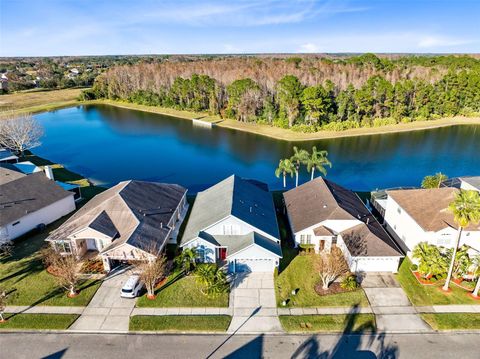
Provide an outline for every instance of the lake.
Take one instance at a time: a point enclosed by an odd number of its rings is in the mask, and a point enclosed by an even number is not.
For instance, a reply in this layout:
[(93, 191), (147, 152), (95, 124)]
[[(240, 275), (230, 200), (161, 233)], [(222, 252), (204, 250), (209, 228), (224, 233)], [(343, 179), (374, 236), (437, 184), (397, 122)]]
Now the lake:
[[(97, 184), (112, 185), (122, 180), (133, 179), (177, 183), (187, 187), (193, 192), (203, 189), (234, 173), (247, 178), (254, 178), (268, 183), (271, 189), (281, 189), (283, 180), (275, 178), (274, 171), (280, 158), (290, 156), (294, 145), (310, 150), (314, 144), (319, 149), (327, 150), (333, 166), (328, 172), (327, 178), (351, 189), (361, 191), (400, 186), (418, 186), (425, 175), (441, 171), (449, 176), (480, 175), (480, 126), (457, 126), (403, 133), (352, 137), (304, 142), (291, 142), (276, 140), (253, 134), (217, 127), (211, 129), (202, 127), (186, 120), (105, 105), (75, 107), (34, 115), (46, 129), (41, 146), (33, 151), (40, 156), (62, 164), (69, 169), (87, 177)], [(305, 169), (301, 176), (301, 184), (310, 178)], [(290, 188), (294, 183), (294, 179), (288, 178)]]

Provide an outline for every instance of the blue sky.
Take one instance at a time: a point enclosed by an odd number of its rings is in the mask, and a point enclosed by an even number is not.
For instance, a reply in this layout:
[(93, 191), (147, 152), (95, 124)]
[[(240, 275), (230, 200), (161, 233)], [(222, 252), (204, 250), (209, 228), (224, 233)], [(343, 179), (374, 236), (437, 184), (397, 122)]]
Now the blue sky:
[(480, 0), (361, 0), (279, 1), (241, 0), (208, 1), (116, 0), (0, 0), (0, 56), (95, 55), (114, 54), (243, 53), (287, 52), (471, 52), (480, 52)]

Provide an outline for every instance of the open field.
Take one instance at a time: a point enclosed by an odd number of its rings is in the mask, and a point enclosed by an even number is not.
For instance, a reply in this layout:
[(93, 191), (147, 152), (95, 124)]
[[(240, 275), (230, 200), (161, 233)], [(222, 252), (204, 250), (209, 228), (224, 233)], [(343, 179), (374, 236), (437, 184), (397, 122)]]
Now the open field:
[(17, 113), (23, 113), (27, 112), (34, 113), (43, 112), (76, 105), (80, 103), (77, 99), (83, 89), (76, 88), (74, 89), (68, 89), (45, 91), (29, 91), (3, 95), (0, 96), (0, 112), (7, 111), (13, 111)]
[(286, 141), (304, 141), (378, 134), (404, 132), (451, 126), (456, 125), (480, 124), (480, 117), (455, 117), (426, 121), (418, 121), (384, 126), (353, 129), (342, 131), (323, 131), (312, 133), (305, 133), (259, 124), (241, 122), (230, 119), (221, 119), (218, 115), (212, 116), (205, 113), (198, 113), (167, 108), (135, 104), (122, 101), (104, 100), (96, 100), (85, 102), (78, 101), (77, 99), (82, 89), (65, 89), (62, 90), (26, 92), (4, 95), (0, 96), (0, 111), (12, 110), (18, 113), (25, 112), (37, 113), (71, 106), (89, 104), (106, 104), (122, 108), (160, 114), (190, 120), (195, 118), (214, 123), (218, 126), (256, 134)]
[(408, 258), (405, 258), (399, 269), (399, 271), (396, 277), (408, 297), (413, 304), (417, 306), (443, 305), (454, 304), (480, 304), (480, 301), (476, 300), (469, 296), (470, 293), (458, 287), (452, 283), (450, 286), (452, 292), (444, 293), (441, 289), (443, 282), (439, 282), (438, 285), (429, 286), (420, 284), (413, 275), (410, 270), (411, 262)]
[(5, 314), (7, 321), (0, 324), (0, 330), (19, 329), (33, 329), (40, 330), (44, 329), (55, 330), (64, 330), (69, 328), (70, 326), (79, 316), (72, 314)]
[(374, 314), (350, 314), (348, 315), (312, 315), (290, 316), (280, 316), (279, 319), (285, 331), (290, 332), (312, 333), (315, 332), (337, 332), (354, 333), (375, 332), (376, 327)]
[(221, 315), (192, 315), (186, 316), (179, 315), (175, 316), (133, 316), (130, 320), (130, 331), (164, 331), (187, 332), (224, 332), (227, 330), (231, 320), (231, 316)]

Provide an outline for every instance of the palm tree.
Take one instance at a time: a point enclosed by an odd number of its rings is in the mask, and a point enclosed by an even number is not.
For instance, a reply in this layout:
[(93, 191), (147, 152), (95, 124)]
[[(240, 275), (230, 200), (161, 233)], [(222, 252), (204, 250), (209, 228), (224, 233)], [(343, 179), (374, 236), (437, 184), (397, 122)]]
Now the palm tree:
[(457, 252), (463, 229), (474, 223), (478, 223), (480, 220), (480, 193), (472, 190), (461, 190), (456, 196), (455, 200), (449, 205), (449, 210), (453, 213), (455, 222), (458, 224), (458, 233), (451, 260), (450, 266), (448, 272), (447, 279), (442, 289), (446, 291), (449, 289), (449, 285), (452, 275)]
[(196, 267), (196, 260), (198, 256), (198, 252), (196, 248), (184, 248), (179, 256), (175, 258), (175, 260), (176, 264), (180, 266), (187, 276), (190, 272), (190, 271)]
[(325, 176), (327, 175), (327, 171), (325, 166), (333, 167), (331, 163), (327, 158), (328, 152), (324, 150), (318, 151), (315, 145), (312, 148), (312, 152), (306, 162), (307, 167), (307, 171), (311, 173), (311, 181), (314, 177), (315, 168), (316, 169)]
[(283, 175), (283, 186), (285, 189), (286, 185), (286, 175), (289, 174), (292, 178), (295, 171), (295, 166), (291, 160), (289, 159), (281, 159), (279, 162), (279, 167), (275, 170), (275, 174), (277, 178), (281, 175)]
[(298, 149), (295, 145), (293, 148), (294, 154), (291, 158), (291, 161), (294, 163), (295, 167), (296, 183), (296, 187), (298, 186), (298, 182), (300, 166), (301, 164), (305, 164), (308, 159), (310, 155), (307, 150), (302, 149)]
[(479, 297), (478, 295), (480, 288), (480, 255), (477, 255), (474, 259), (475, 269), (474, 274), (477, 278), (477, 283), (473, 292), (472, 295), (473, 296), (477, 298)]

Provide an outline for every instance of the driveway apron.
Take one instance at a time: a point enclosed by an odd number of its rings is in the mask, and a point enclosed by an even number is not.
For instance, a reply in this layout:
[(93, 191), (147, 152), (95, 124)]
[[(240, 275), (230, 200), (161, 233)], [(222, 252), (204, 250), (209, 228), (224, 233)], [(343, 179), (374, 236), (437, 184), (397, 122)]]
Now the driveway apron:
[(125, 272), (104, 280), (89, 304), (78, 319), (69, 329), (73, 331), (94, 331), (117, 332), (128, 332), (129, 326), (129, 318), (135, 306), (136, 299), (120, 298), (120, 292), (122, 287), (132, 273), (129, 270)]
[(269, 272), (257, 272), (253, 273), (241, 273), (237, 274), (232, 285), (230, 304), (233, 308), (233, 316), (232, 321), (228, 330), (229, 333), (270, 333), (283, 332), (278, 318), (274, 286), (273, 273)]

